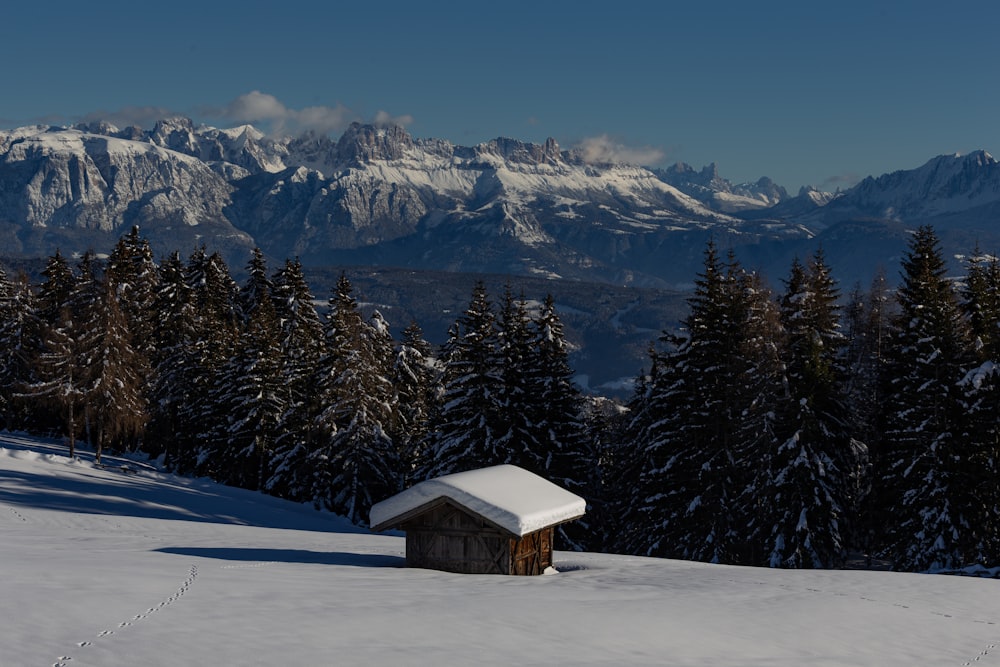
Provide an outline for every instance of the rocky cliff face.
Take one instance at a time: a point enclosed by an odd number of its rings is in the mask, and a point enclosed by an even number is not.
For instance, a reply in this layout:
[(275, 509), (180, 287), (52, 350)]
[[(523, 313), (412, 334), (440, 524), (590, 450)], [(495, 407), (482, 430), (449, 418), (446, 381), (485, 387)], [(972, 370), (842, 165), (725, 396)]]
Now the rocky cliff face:
[(753, 183), (735, 184), (719, 175), (717, 166), (713, 163), (708, 165), (699, 171), (686, 163), (680, 162), (664, 169), (654, 170), (661, 179), (695, 198), (714, 210), (731, 214), (767, 209), (789, 198), (787, 191), (766, 176)]
[(722, 179), (713, 164), (699, 171), (683, 164), (655, 172), (633, 165), (588, 163), (583, 154), (561, 149), (552, 138), (538, 145), (504, 137), (466, 148), (438, 139), (414, 139), (402, 127), (353, 124), (338, 140), (318, 135), (273, 139), (248, 126), (226, 129), (195, 126), (189, 119), (164, 119), (149, 131), (95, 124), (73, 128), (28, 127), (0, 133), (0, 239), (9, 255), (45, 256), (59, 246), (66, 252), (110, 248), (121, 231), (139, 223), (159, 254), (203, 243), (231, 252), (240, 266), (254, 244), (275, 258), (298, 256), (307, 264), (374, 264), (456, 271), (488, 271), (653, 286), (688, 284), (699, 269), (704, 242), (709, 238), (734, 249), (745, 263), (782, 276), (789, 253), (808, 254), (813, 237), (847, 221), (882, 220), (910, 226), (929, 221), (966, 230), (995, 226), (1000, 207), (1000, 167), (987, 153), (936, 158), (919, 169), (869, 179), (835, 198), (812, 190), (793, 198), (767, 178), (741, 186)]
[(56, 244), (76, 252), (81, 244), (103, 249), (120, 230), (141, 222), (156, 227), (172, 227), (178, 240), (189, 244), (194, 237), (189, 228), (202, 227), (201, 235), (223, 235), (227, 244), (242, 237), (246, 244), (250, 239), (231, 226), (224, 212), (234, 188), (204, 162), (152, 144), (75, 130), (36, 128), (6, 134), (0, 142), (0, 216), (7, 239), (17, 239), (7, 252), (26, 254), (50, 254)]

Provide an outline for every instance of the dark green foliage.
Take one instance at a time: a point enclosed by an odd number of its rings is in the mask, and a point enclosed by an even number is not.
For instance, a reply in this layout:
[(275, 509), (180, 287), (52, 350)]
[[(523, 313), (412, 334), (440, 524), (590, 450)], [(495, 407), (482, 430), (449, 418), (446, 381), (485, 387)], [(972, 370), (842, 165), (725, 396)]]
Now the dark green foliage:
[(768, 398), (773, 396), (777, 364), (774, 346), (776, 318), (766, 292), (754, 275), (745, 273), (732, 256), (724, 265), (712, 243), (706, 249), (703, 273), (698, 278), (689, 316), (685, 322), (687, 338), (664, 335), (664, 341), (673, 347), (656, 358), (656, 373), (649, 378), (636, 420), (627, 432), (634, 441), (630, 452), (639, 462), (622, 464), (638, 471), (626, 509), (625, 548), (633, 552), (716, 562), (741, 562), (752, 559), (749, 522), (755, 510), (747, 491), (753, 481), (751, 472), (772, 443)]
[(444, 349), (443, 360), (445, 365), (441, 408), (434, 416), (430, 437), (430, 457), (420, 477), (425, 478), (482, 467), (511, 462), (511, 452), (504, 448), (500, 438), (505, 435), (500, 402), (504, 392), (496, 317), (484, 286), (480, 281), (475, 287), (468, 307), (452, 329)]
[(389, 381), (392, 356), (392, 341), (379, 315), (370, 325), (362, 319), (348, 279), (342, 276), (332, 297), (326, 323), (327, 357), (322, 363), (317, 386), (323, 406), (316, 419), (316, 443), (310, 454), (310, 469), (314, 471), (312, 494), (318, 504), (362, 525), (367, 524), (370, 507), (375, 503), (398, 492), (403, 473), (396, 446), (391, 437), (397, 422), (394, 389)]
[(265, 485), (270, 493), (300, 501), (312, 501), (307, 458), (314, 440), (315, 418), (321, 408), (321, 401), (313, 385), (320, 362), (327, 353), (322, 323), (313, 304), (313, 297), (303, 275), (301, 264), (297, 261), (286, 261), (283, 268), (276, 273), (273, 282), (273, 302), (279, 325), (278, 340), (280, 373), (286, 394), (286, 403), (282, 424), (275, 441), (271, 475)]
[(241, 324), (232, 355), (222, 363), (212, 389), (212, 404), (221, 407), (220, 419), (211, 433), (213, 476), (228, 484), (259, 490), (270, 479), (272, 458), (288, 404), (288, 393), (281, 362), (279, 342), (280, 326), (272, 295), (273, 288), (266, 275), (266, 265), (258, 249), (249, 265), (249, 278), (240, 293), (239, 308)]
[(15, 281), (10, 280), (4, 270), (0, 267), (0, 349), (6, 352), (0, 356), (0, 429), (15, 430), (29, 427), (31, 416), (30, 402), (25, 400), (22, 392), (35, 381), (33, 362), (39, 349), (42, 324), (37, 315), (37, 303), (26, 276), (21, 276)]
[(962, 290), (962, 301), (961, 306), (968, 320), (974, 348), (980, 360), (1000, 360), (1000, 261), (995, 257), (984, 257), (977, 248), (969, 260), (966, 280)]
[(903, 281), (898, 293), (899, 313), (891, 333), (884, 393), (886, 406), (885, 426), (875, 482), (881, 516), (886, 527), (881, 540), (882, 552), (893, 562), (895, 569), (912, 570), (961, 567), (969, 564), (978, 556), (976, 503), (969, 495), (972, 471), (969, 466), (976, 454), (977, 444), (965, 441), (966, 404), (960, 384), (972, 362), (968, 334), (952, 283), (945, 278), (945, 266), (937, 237), (931, 228), (923, 227), (915, 234), (903, 262)]
[(825, 568), (841, 566), (845, 560), (850, 521), (856, 515), (868, 449), (852, 437), (844, 384), (845, 374), (840, 353), (845, 341), (839, 329), (838, 292), (819, 250), (806, 268), (794, 261), (780, 305), (785, 338), (785, 368), (786, 390), (777, 403), (776, 447), (769, 457), (770, 464), (756, 491), (759, 498), (764, 563), (774, 567)]
[(423, 337), (423, 333), (418, 324), (414, 321), (403, 332), (402, 339), (397, 348), (392, 373), (392, 382), (396, 389), (398, 400), (398, 424), (394, 438), (403, 474), (401, 485), (404, 489), (412, 484), (419, 468), (426, 464), (427, 452), (426, 447), (431, 417), (439, 408), (438, 384), (441, 373), (441, 368), (430, 345)]

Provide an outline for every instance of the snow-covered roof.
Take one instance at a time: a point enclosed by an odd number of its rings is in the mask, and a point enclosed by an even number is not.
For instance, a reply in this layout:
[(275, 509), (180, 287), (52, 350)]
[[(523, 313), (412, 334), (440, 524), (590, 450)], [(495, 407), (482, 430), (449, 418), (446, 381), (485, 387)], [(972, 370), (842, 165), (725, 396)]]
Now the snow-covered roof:
[(578, 518), (585, 513), (586, 500), (528, 471), (513, 465), (501, 465), (492, 467), (442, 476), (418, 484), (373, 506), (370, 513), (370, 522), (373, 530), (383, 530), (398, 525), (398, 520), (418, 509), (445, 498), (518, 536), (523, 536), (549, 526)]

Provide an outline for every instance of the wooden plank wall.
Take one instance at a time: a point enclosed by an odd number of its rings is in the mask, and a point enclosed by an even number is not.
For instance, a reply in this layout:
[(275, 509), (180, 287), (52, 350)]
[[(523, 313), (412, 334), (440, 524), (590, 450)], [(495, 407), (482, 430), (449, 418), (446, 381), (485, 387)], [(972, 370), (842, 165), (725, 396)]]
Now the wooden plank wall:
[(406, 532), (406, 556), (408, 565), (460, 573), (536, 575), (541, 574), (552, 565), (554, 527), (549, 527), (520, 538), (515, 537), (477, 516), (449, 503), (444, 503), (404, 523), (402, 527)]

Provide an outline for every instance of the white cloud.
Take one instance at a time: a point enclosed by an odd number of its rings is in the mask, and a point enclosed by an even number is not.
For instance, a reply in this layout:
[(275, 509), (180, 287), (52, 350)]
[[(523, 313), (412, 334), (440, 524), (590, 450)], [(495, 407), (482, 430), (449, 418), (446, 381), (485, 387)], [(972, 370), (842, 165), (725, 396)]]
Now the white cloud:
[[(324, 134), (338, 133), (344, 131), (351, 122), (360, 120), (359, 115), (341, 104), (334, 106), (313, 106), (300, 109), (292, 109), (272, 95), (256, 90), (238, 97), (223, 108), (215, 111), (216, 114), (232, 122), (264, 125), (264, 129), (274, 134), (292, 134), (308, 131)], [(412, 116), (406, 115), (394, 116), (384, 111), (378, 111), (372, 122), (377, 125), (395, 124), (405, 126), (413, 122)]]
[(630, 147), (615, 141), (607, 135), (585, 138), (575, 146), (582, 154), (585, 161), (592, 163), (622, 163), (647, 166), (660, 163), (665, 157), (665, 151), (652, 147)]
[(344, 106), (339, 104), (333, 107), (325, 106), (313, 106), (298, 110), (289, 107), (272, 95), (256, 90), (238, 97), (221, 109), (215, 110), (217, 114), (231, 122), (263, 125), (265, 129), (276, 134), (297, 133), (309, 130), (323, 134), (342, 131), (354, 118), (354, 114)]
[(389, 125), (397, 125), (405, 127), (413, 123), (413, 118), (411, 115), (405, 114), (398, 116), (393, 116), (386, 111), (380, 110), (375, 115), (373, 122), (376, 125), (382, 126)]
[(224, 116), (237, 122), (249, 122), (274, 121), (285, 122), (296, 113), (289, 109), (274, 96), (258, 91), (253, 91), (238, 97), (227, 105), (222, 111)]

